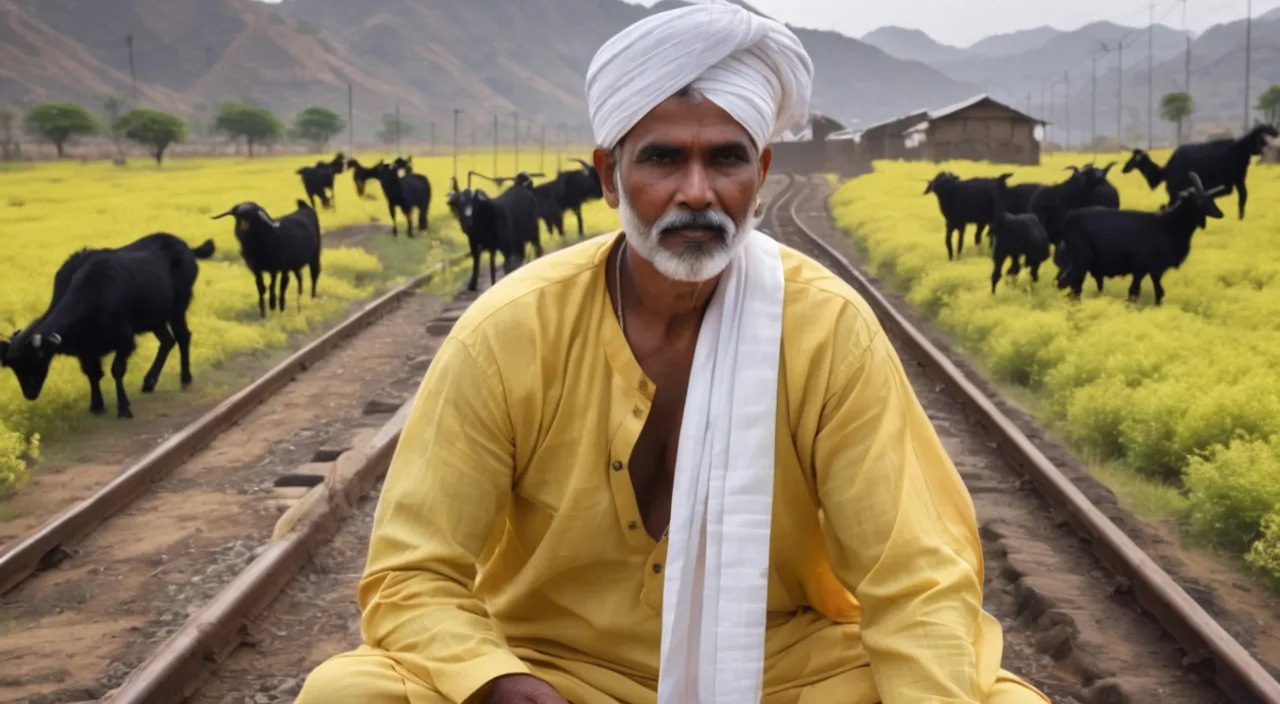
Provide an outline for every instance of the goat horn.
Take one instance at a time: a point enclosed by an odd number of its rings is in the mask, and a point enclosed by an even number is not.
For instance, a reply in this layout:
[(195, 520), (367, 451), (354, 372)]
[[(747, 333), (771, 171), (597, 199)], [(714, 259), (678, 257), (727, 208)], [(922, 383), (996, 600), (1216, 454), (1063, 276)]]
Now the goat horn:
[(54, 344), (61, 344), (62, 340), (61, 336), (57, 333), (52, 333), (48, 335), (48, 340)]
[(38, 333), (33, 335), (31, 342), (33, 348), (38, 349), (41, 347), (42, 339), (42, 335)]
[(210, 218), (215, 220), (223, 218), (234, 214), (234, 208), (233, 208), (221, 214), (212, 217)]
[(1076, 174), (1080, 173), (1079, 172), (1079, 168), (1075, 165), (1071, 165), (1064, 168), (1064, 170), (1069, 170)]
[(1189, 177), (1197, 194), (1204, 196), (1206, 193), (1201, 180), (1195, 172), (1189, 172)]

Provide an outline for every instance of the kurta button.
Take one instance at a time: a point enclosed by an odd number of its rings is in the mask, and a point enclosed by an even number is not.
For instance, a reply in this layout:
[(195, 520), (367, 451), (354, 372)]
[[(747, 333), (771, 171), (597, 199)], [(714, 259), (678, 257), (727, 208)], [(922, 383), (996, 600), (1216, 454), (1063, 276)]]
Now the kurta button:
[(638, 527), (638, 523), (635, 521), (630, 521), (628, 524), (628, 528), (631, 530), (636, 530)]
[(642, 416), (643, 412), (640, 406), (633, 407), (633, 416), (638, 418)]
[(659, 563), (653, 563), (652, 568), (654, 573), (662, 573), (662, 565)]
[(643, 391), (647, 390), (648, 386), (647, 382), (645, 380), (641, 380), (639, 383), (639, 390)]
[(623, 464), (619, 461), (614, 460), (611, 465), (611, 466), (614, 471), (619, 471), (623, 468)]

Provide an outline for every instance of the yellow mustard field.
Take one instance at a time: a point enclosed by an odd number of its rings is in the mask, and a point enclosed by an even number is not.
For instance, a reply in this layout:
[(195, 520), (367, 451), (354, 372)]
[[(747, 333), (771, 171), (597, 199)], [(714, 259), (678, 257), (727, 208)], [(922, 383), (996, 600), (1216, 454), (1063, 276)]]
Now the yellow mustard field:
[[(987, 238), (976, 248), (970, 226), (962, 259), (948, 263), (944, 241), (945, 229), (935, 195), (923, 195), (927, 180), (944, 168), (965, 178), (1013, 172), (1010, 183), (1062, 181), (1066, 166), (1088, 162), (1086, 154), (1048, 156), (1038, 168), (963, 162), (942, 163), (877, 162), (873, 173), (846, 183), (829, 202), (836, 220), (866, 253), (872, 271), (898, 289), (914, 307), (934, 320), (1000, 380), (1028, 388), (1042, 403), (1049, 424), (1063, 433), (1082, 455), (1095, 462), (1119, 463), (1142, 475), (1179, 486), (1187, 495), (1185, 522), (1195, 536), (1244, 554), (1251, 565), (1280, 580), (1280, 168), (1255, 164), (1249, 169), (1247, 219), (1238, 221), (1235, 193), (1217, 201), (1226, 217), (1195, 233), (1187, 262), (1163, 278), (1166, 294), (1162, 307), (1155, 307), (1149, 278), (1136, 307), (1125, 303), (1129, 279), (1109, 279), (1101, 295), (1088, 283), (1079, 303), (1072, 303), (1053, 285), (1057, 267), (1046, 261), (1034, 287), (1025, 268), (1015, 283), (1004, 279), (994, 296), (989, 288), (992, 265)], [(1120, 191), (1122, 208), (1155, 211), (1167, 198), (1163, 187), (1151, 191), (1138, 173), (1121, 174), (1125, 155), (1099, 157), (1099, 166), (1117, 160), (1109, 179)], [(1168, 159), (1168, 151), (1152, 154), (1159, 164)]]
[[(290, 287), (287, 312), (269, 311), (265, 320), (260, 317), (253, 275), (241, 261), (232, 219), (210, 220), (240, 201), (256, 201), (277, 218), (293, 210), (305, 193), (296, 170), (333, 154), (260, 158), (171, 160), (160, 167), (139, 158), (127, 164), (62, 162), (0, 172), (0, 327), (5, 338), (40, 315), (49, 304), (54, 274), (69, 254), (83, 247), (117, 247), (158, 230), (178, 235), (194, 247), (210, 237), (218, 247), (213, 259), (202, 261), (188, 320), (192, 333), (191, 356), (196, 388), (203, 373), (243, 352), (286, 345), (292, 337), (336, 321), (353, 302), (370, 297), (407, 275), (424, 271), (466, 251), (465, 239), (445, 204), (453, 158), (414, 156), (414, 170), (427, 175), (432, 185), (429, 237), (406, 239), (403, 215), (397, 214), (400, 236), (392, 240), (386, 203), (376, 180), (367, 182), (367, 199), (358, 198), (349, 169), (335, 178), (336, 209), (317, 208), (324, 235), (347, 226), (377, 224), (385, 228), (370, 250), (326, 242), (316, 300), (304, 296), (299, 311), (296, 288)], [(74, 358), (58, 356), (38, 401), (26, 401), (11, 370), (0, 369), (0, 494), (22, 483), (39, 446), (78, 428), (88, 416), (88, 383)], [(141, 383), (158, 347), (154, 335), (139, 336), (124, 384), (132, 402), (142, 402)], [(616, 215), (600, 200), (583, 209), (589, 235), (616, 227)], [(178, 352), (175, 347), (163, 371), (157, 394), (179, 388)], [(492, 154), (462, 155), (459, 170), (493, 171)], [(101, 382), (110, 418), (114, 420), (114, 385), (109, 373)], [(501, 153), (498, 166), (505, 175), (516, 167), (514, 154)], [(355, 154), (366, 167), (391, 154)], [(538, 168), (537, 157), (524, 154), (520, 164), (526, 171)], [(565, 224), (573, 233), (565, 241), (576, 241), (576, 221), (570, 213)], [(560, 245), (559, 238), (543, 231), (543, 247)], [(496, 195), (495, 185), (478, 180), (475, 184)], [(547, 169), (554, 177), (553, 157)]]

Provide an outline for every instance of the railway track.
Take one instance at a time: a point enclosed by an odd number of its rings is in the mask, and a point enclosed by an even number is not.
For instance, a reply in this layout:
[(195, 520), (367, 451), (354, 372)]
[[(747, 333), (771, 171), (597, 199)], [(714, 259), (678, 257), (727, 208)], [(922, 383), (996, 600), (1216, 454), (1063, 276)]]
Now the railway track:
[(774, 204), (773, 234), (786, 243), (814, 257), (853, 286), (869, 302), (897, 348), (918, 396), (971, 491), (981, 526), (986, 566), (985, 605), (1006, 627), (1005, 665), (1039, 684), (1054, 701), (1143, 702), (1280, 702), (1280, 685), (1269, 671), (1153, 559), (1111, 521), (1002, 409), (1001, 405), (930, 339), (840, 251), (850, 252), (845, 236), (834, 227), (826, 208), (827, 188), (804, 177), (786, 176)]
[[(840, 253), (840, 237), (826, 217), (824, 185), (786, 176), (768, 184), (769, 231), (785, 243), (811, 255), (857, 287), (872, 304), (903, 359), (911, 383), (972, 494), (981, 525), (986, 562), (985, 605), (1005, 626), (1005, 666), (1035, 683), (1056, 702), (1280, 702), (1280, 686), (1257, 661), (1072, 485), (984, 392), (926, 338)], [(220, 562), (188, 580), (215, 582), (219, 588), (168, 594), (151, 605), (134, 603), (147, 620), (140, 634), (128, 629), (114, 652), (127, 652), (117, 671), (88, 672), (98, 678), (81, 694), (63, 685), (47, 703), (106, 698), (110, 702), (274, 703), (292, 701), (307, 673), (324, 658), (361, 642), (354, 592), (361, 573), (379, 485), (424, 366), (383, 377), (380, 394), (405, 401), (379, 425), (341, 426), (355, 440), (327, 444), (347, 448), (322, 469), (312, 465), (299, 473), (324, 477), (284, 512), (258, 511), (269, 519), (252, 533), (260, 542), (242, 544), (238, 559)], [(439, 312), (428, 328), (428, 348), (444, 336), (468, 300), (413, 312), (415, 332), (428, 309)], [(108, 636), (79, 619), (81, 647), (92, 647)], [(101, 592), (84, 586), (87, 603), (99, 612)], [(75, 622), (50, 635), (75, 642)], [(0, 648), (23, 635), (11, 631), (0, 637)], [(10, 686), (0, 673), (0, 696)], [(148, 573), (136, 562), (125, 571)]]
[(112, 481), (26, 535), (0, 547), (0, 701), (45, 702), (97, 700), (179, 627), (195, 607), (205, 602), (260, 553), (278, 518), (299, 514), (296, 505), (311, 487), (362, 458), (389, 413), (397, 410), (424, 369), (440, 337), (421, 327), (445, 304), (438, 297), (418, 292), (439, 270), (419, 275), (381, 296), (126, 467)]

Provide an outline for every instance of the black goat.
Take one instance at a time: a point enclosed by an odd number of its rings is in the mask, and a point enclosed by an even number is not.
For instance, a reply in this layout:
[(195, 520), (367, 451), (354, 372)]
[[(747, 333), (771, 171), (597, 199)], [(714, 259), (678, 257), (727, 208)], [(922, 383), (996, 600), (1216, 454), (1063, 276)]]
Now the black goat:
[[(384, 193), (393, 225), (393, 235), (399, 235), (396, 220), (396, 208), (403, 212), (407, 225), (407, 235), (413, 238), (413, 210), (417, 210), (419, 230), (428, 231), (428, 214), (431, 195), (431, 184), (425, 175), (413, 173), (410, 160), (398, 159), (391, 165), (381, 163), (373, 168)], [(401, 169), (406, 172), (401, 176)]]
[(1150, 189), (1154, 189), (1164, 182), (1164, 168), (1156, 164), (1144, 150), (1135, 148), (1122, 169), (1122, 173), (1129, 173), (1136, 169), (1146, 180)]
[[(310, 267), (311, 297), (316, 298), (317, 281), (321, 271), (321, 235), (318, 214), (305, 201), (297, 200), (297, 210), (275, 221), (262, 207), (252, 202), (241, 203), (211, 219), (234, 216), (236, 220), (235, 232), (244, 262), (254, 274), (259, 296), (260, 315), (265, 318), (267, 306), (263, 296), (269, 292), (270, 309), (276, 310), (276, 283), (279, 276), (279, 311), (284, 312), (290, 272), (294, 273), (298, 286), (298, 304), (299, 310), (304, 289), (301, 268)], [(263, 274), (270, 273), (270, 288), (264, 284)]]
[(1033, 282), (1038, 282), (1038, 271), (1041, 264), (1049, 258), (1049, 240), (1043, 226), (1035, 215), (1029, 213), (1015, 214), (998, 212), (991, 225), (991, 234), (994, 241), (993, 258), (994, 267), (991, 277), (991, 287), (993, 295), (1002, 275), (1001, 270), (1006, 259), (1012, 259), (1007, 275), (1011, 277), (1016, 276), (1021, 270), (1020, 259), (1025, 259)]
[(1114, 167), (1116, 162), (1112, 162), (1100, 169), (1091, 163), (1081, 167), (1080, 171), (1092, 185), (1092, 189), (1086, 198), (1087, 205), (1116, 209), (1120, 208), (1120, 197), (1117, 188), (1107, 180), (1110, 169)]
[(527, 175), (521, 174), (513, 186), (496, 198), (491, 198), (481, 189), (458, 191), (455, 180), (448, 202), (468, 238), (473, 261), (473, 274), (468, 286), (471, 291), (477, 291), (481, 253), (489, 252), (491, 283), (496, 282), (496, 253), (502, 253), (504, 273), (511, 273), (523, 263), (527, 246), (532, 243), (538, 257), (543, 255), (538, 224), (536, 199)]
[(549, 232), (564, 235), (563, 214), (567, 210), (573, 211), (577, 219), (579, 236), (583, 237), (585, 230), (581, 210), (584, 203), (602, 198), (603, 193), (599, 175), (595, 167), (579, 159), (573, 159), (583, 166), (582, 170), (565, 171), (559, 172), (554, 180), (533, 188), (537, 201), (537, 216), (545, 222)]
[(197, 260), (211, 257), (216, 249), (212, 239), (193, 249), (184, 240), (167, 233), (154, 233), (118, 249), (83, 249), (71, 255), (56, 272), (51, 303), (43, 314), (9, 340), (0, 342), (0, 364), (14, 371), (25, 398), (32, 402), (39, 397), (55, 354), (77, 357), (91, 388), (90, 412), (101, 415), (106, 409), (99, 382), (104, 375), (101, 358), (114, 351), (111, 369), (116, 388), (118, 418), (133, 417), (123, 382), (137, 334), (153, 333), (159, 341), (158, 354), (144, 378), (142, 393), (152, 393), (175, 341), (180, 350), (181, 384), (185, 389), (193, 380), (190, 368), (190, 331), (185, 320), (199, 269)]
[[(355, 157), (347, 160), (346, 164), (347, 168), (351, 170), (353, 176), (353, 180), (358, 196), (362, 198), (366, 198), (366, 182), (372, 179), (377, 179), (377, 171), (384, 163), (383, 159), (371, 167), (364, 167)], [(376, 199), (376, 196), (369, 195), (369, 199)]]
[(1221, 219), (1224, 215), (1213, 199), (1226, 189), (1221, 186), (1206, 192), (1197, 174), (1188, 174), (1193, 186), (1179, 194), (1173, 205), (1157, 213), (1091, 207), (1076, 210), (1066, 215), (1063, 244), (1054, 255), (1061, 270), (1057, 278), (1057, 288), (1071, 288), (1073, 299), (1080, 296), (1085, 276), (1092, 275), (1100, 284), (1103, 278), (1133, 276), (1128, 299), (1136, 303), (1140, 294), (1142, 278), (1150, 275), (1154, 289), (1156, 305), (1160, 305), (1164, 296), (1161, 278), (1168, 269), (1180, 267), (1189, 254), (1192, 237), (1195, 231), (1206, 227), (1207, 218)]
[(1260, 155), (1268, 142), (1280, 135), (1280, 131), (1270, 124), (1258, 124), (1240, 139), (1220, 139), (1202, 143), (1182, 145), (1175, 150), (1163, 168), (1164, 181), (1171, 203), (1192, 186), (1190, 174), (1194, 172), (1202, 182), (1202, 187), (1211, 190), (1221, 186), (1225, 188), (1220, 195), (1228, 195), (1234, 188), (1238, 196), (1238, 219), (1244, 219), (1247, 197), (1246, 178), (1251, 159)]
[(323, 207), (329, 208), (336, 204), (335, 175), (343, 173), (346, 163), (343, 152), (339, 152), (334, 159), (328, 162), (318, 162), (313, 166), (303, 167), (296, 172), (302, 177), (304, 187), (312, 208), (315, 208), (315, 199), (319, 197)]
[[(943, 171), (938, 173), (927, 185), (923, 195), (935, 194), (946, 225), (946, 243), (949, 261), (962, 255), (965, 229), (969, 223), (976, 224), (975, 244), (981, 244), (981, 234), (990, 224), (996, 212), (998, 194), (1012, 173), (1005, 173), (996, 178), (976, 178), (962, 181), (955, 173)], [(958, 231), (958, 243), (953, 252), (952, 231)]]
[(1071, 210), (1089, 206), (1091, 197), (1098, 182), (1098, 171), (1083, 171), (1074, 165), (1067, 167), (1073, 174), (1061, 183), (1039, 188), (1032, 197), (1029, 206), (1030, 212), (1040, 220), (1051, 243), (1056, 246), (1062, 239), (1065, 218)]

